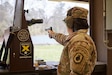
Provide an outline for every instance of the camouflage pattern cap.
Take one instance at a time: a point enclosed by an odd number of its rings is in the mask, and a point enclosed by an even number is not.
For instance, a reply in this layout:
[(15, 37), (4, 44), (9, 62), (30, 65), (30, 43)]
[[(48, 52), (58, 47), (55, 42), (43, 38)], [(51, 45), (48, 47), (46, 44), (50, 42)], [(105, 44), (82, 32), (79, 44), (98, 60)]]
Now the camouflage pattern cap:
[(67, 13), (67, 16), (72, 16), (72, 18), (78, 18), (87, 19), (88, 11), (87, 9), (80, 7), (74, 7), (70, 9), (69, 9)]
[(80, 7), (74, 7), (70, 9), (67, 11), (67, 16), (64, 20), (67, 26), (67, 27), (72, 28), (73, 26), (73, 19), (76, 18), (87, 19), (88, 11), (87, 9)]

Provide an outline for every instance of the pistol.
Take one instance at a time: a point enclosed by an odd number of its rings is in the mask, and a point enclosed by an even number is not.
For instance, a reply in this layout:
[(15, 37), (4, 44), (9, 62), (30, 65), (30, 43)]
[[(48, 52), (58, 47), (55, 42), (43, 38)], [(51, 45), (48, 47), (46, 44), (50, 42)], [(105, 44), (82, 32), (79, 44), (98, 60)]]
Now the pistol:
[[(48, 27), (50, 28), (45, 29), (45, 31), (51, 30), (52, 32), (52, 27)], [(49, 35), (50, 39), (51, 38), (53, 37)]]
[(48, 27), (50, 28), (46, 28), (45, 31), (51, 30), (52, 32), (52, 27)]

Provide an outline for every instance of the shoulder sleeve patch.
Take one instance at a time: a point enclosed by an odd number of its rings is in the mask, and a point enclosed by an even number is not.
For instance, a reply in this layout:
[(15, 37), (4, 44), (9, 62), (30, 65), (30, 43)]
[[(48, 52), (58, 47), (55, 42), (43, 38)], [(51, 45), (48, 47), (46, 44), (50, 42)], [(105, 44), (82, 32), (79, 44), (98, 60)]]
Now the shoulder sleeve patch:
[(74, 63), (79, 64), (80, 64), (83, 59), (83, 57), (84, 57), (82, 53), (76, 53), (73, 59), (74, 61)]
[(73, 72), (76, 72), (80, 74), (83, 74), (89, 71), (89, 66), (88, 61), (89, 63), (90, 54), (87, 48), (82, 46), (78, 46), (74, 52), (73, 50), (70, 54), (70, 67)]

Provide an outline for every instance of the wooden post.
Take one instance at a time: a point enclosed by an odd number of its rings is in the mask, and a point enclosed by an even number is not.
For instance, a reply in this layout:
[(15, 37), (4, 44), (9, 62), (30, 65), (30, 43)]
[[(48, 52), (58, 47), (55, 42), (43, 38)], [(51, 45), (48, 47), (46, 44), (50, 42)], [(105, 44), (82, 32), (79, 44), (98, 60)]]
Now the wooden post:
[(24, 0), (16, 0), (16, 4), (14, 18), (13, 26), (12, 31), (11, 31), (13, 35), (14, 35), (12, 40), (10, 44), (10, 65), (9, 70), (11, 71), (15, 71), (13, 72), (18, 71), (32, 71), (34, 70), (33, 63), (33, 45), (30, 35), (28, 28), (28, 26), (25, 18), (24, 7)]
[(4, 37), (5, 43), (5, 51), (8, 52), (9, 52), (9, 71), (14, 72), (30, 71), (33, 71), (34, 70), (33, 63), (33, 45), (30, 35), (28, 28), (28, 25), (25, 17), (24, 6), (24, 0), (16, 0), (15, 10), (14, 17), (13, 26), (9, 28), (5, 31)]

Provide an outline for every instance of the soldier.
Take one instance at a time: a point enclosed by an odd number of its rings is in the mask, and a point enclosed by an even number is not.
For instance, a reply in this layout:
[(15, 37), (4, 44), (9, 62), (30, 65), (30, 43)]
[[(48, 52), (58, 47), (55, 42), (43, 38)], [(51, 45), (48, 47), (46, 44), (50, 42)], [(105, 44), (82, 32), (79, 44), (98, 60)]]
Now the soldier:
[(88, 10), (84, 8), (80, 7), (74, 7), (70, 9), (69, 9), (67, 13), (67, 15), (64, 21), (65, 21), (69, 35), (65, 35), (60, 33), (57, 33), (51, 30), (48, 30), (49, 36), (53, 38), (58, 42), (64, 46), (58, 67), (57, 71), (57, 75), (91, 75), (92, 71), (93, 72), (97, 58), (97, 54), (95, 45), (92, 39), (87, 33), (89, 27), (88, 24), (87, 20)]

